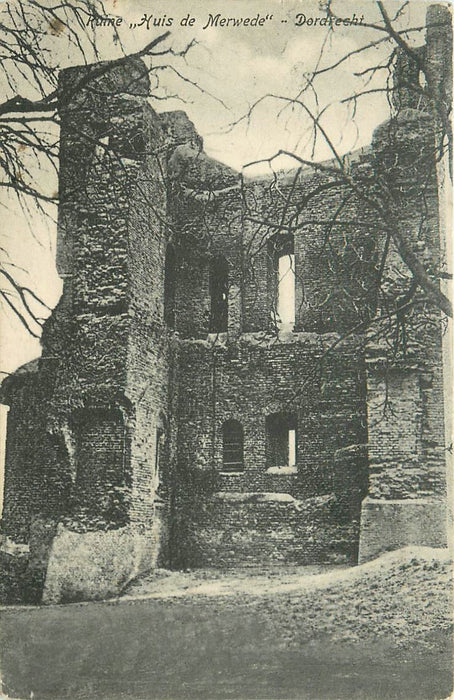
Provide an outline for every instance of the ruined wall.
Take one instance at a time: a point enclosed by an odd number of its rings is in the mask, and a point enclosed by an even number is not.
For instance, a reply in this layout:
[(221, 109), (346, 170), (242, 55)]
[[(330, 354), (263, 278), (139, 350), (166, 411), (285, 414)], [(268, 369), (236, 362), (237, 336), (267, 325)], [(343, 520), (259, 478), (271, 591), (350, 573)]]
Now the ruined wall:
[[(133, 476), (130, 517), (137, 523), (149, 528), (152, 524), (154, 511), (154, 483), (156, 444), (156, 427), (160, 416), (168, 417), (168, 394), (169, 350), (163, 315), (164, 264), (168, 234), (166, 225), (165, 162), (164, 138), (161, 130), (158, 138), (151, 142), (156, 150), (148, 155), (142, 171), (136, 181), (131, 200), (130, 217), (128, 221), (130, 253), (131, 328), (128, 338), (128, 351), (126, 385), (126, 393), (134, 408), (134, 424), (131, 430), (131, 469)], [(149, 114), (149, 127), (157, 130), (155, 115)]]
[(192, 566), (233, 567), (238, 566), (266, 566), (272, 564), (356, 563), (359, 534), (359, 518), (346, 518), (335, 496), (330, 494), (304, 499), (296, 499), (287, 493), (265, 492), (241, 493), (217, 492), (203, 501), (193, 527), (188, 527), (185, 534), (181, 565)]
[[(76, 572), (83, 569), (86, 549), (81, 541), (74, 553), (61, 554), (66, 532), (78, 533), (81, 540), (88, 531), (99, 532), (124, 529), (123, 543), (138, 536), (148, 557), (134, 557), (148, 569), (156, 559), (160, 536), (152, 527), (154, 511), (152, 470), (153, 428), (160, 413), (166, 413), (168, 360), (162, 309), (163, 269), (166, 239), (165, 136), (157, 118), (145, 100), (149, 87), (147, 71), (141, 62), (130, 61), (115, 68), (106, 63), (62, 72), (60, 83), (61, 142), (60, 199), (57, 265), (64, 282), (63, 296), (43, 332), (43, 353), (35, 379), (36, 389), (24, 411), (21, 426), (13, 420), (18, 407), (13, 400), (11, 430), (22, 429), (22, 435), (34, 434), (39, 444), (35, 454), (38, 493), (56, 494), (59, 480), (64, 482), (67, 492), (62, 507), (44, 509), (40, 506), (21, 512), (22, 529), (30, 534), (35, 513), (61, 523), (47, 547), (47, 558), (30, 551), (30, 562), (38, 557), (45, 597), (47, 565), (53, 571), (53, 599), (59, 587), (84, 597), (84, 581)], [(8, 472), (30, 471), (26, 456), (16, 453), (9, 461)], [(91, 564), (100, 574), (105, 565), (94, 551)], [(50, 468), (52, 443), (61, 451)], [(6, 529), (15, 529), (7, 512)], [(136, 565), (124, 576), (138, 575)], [(131, 520), (137, 525), (135, 530), (128, 527)], [(29, 542), (38, 540), (28, 533)]]
[[(340, 332), (367, 317), (375, 290), (376, 265), (384, 240), (373, 212), (356, 197), (347, 194), (337, 178), (327, 173), (313, 175), (308, 169), (280, 175), (275, 183), (271, 178), (241, 183), (228, 167), (222, 167), (194, 148), (184, 150), (185, 167), (170, 160), (169, 171), (175, 180), (170, 201), (177, 246), (178, 272), (176, 327), (182, 338), (205, 338), (209, 331), (210, 301), (209, 275), (211, 262), (218, 256), (226, 257), (229, 269), (229, 337), (242, 332), (275, 332), (276, 290), (270, 244), (292, 231), (296, 278), (295, 331)], [(367, 172), (369, 155), (358, 154), (356, 170)]]
[[(89, 530), (101, 517), (112, 527), (123, 525), (130, 519), (133, 489), (136, 477), (134, 424), (137, 419), (135, 402), (138, 379), (129, 376), (131, 363), (136, 364), (133, 354), (140, 341), (141, 333), (137, 319), (140, 314), (144, 324), (150, 324), (152, 315), (152, 292), (147, 296), (142, 292), (146, 280), (140, 274), (140, 261), (155, 254), (157, 267), (162, 262), (154, 247), (161, 232), (152, 215), (150, 201), (158, 208), (163, 208), (162, 195), (164, 188), (157, 163), (162, 137), (154, 123), (154, 114), (147, 105), (148, 77), (139, 61), (103, 74), (104, 65), (62, 73), (60, 109), (62, 113), (59, 244), (57, 261), (65, 282), (61, 313), (69, 318), (70, 334), (62, 348), (56, 370), (58, 377), (52, 396), (48, 419), (58, 431), (66, 421), (70, 442), (74, 442), (76, 481), (80, 457), (87, 453), (105, 463), (103, 480), (106, 497), (75, 505), (74, 526), (79, 527), (82, 508), (85, 525)], [(61, 344), (61, 326), (56, 318), (44, 338), (43, 359), (49, 354), (55, 337)], [(73, 427), (90, 423), (91, 411), (104, 411), (104, 423), (97, 432)], [(106, 436), (110, 433), (118, 448), (116, 456), (105, 454)], [(149, 241), (140, 239), (141, 223), (148, 215)], [(120, 464), (114, 479), (109, 479), (115, 459)], [(90, 470), (87, 479), (96, 479), (95, 470)], [(108, 518), (108, 508), (117, 514)], [(137, 354), (145, 355), (142, 344)]]
[[(322, 355), (340, 336), (326, 330), (347, 330), (358, 317), (356, 309), (345, 300), (358, 297), (358, 276), (366, 277), (373, 294), (374, 266), (381, 242), (363, 207), (350, 197), (343, 204), (344, 192), (332, 178), (297, 172), (281, 176), (277, 187), (269, 180), (241, 184), (233, 172), (205, 157), (196, 138), (191, 145), (176, 149), (169, 162), (170, 204), (178, 271), (176, 293), (176, 329), (180, 337), (175, 414), (178, 423), (176, 492), (173, 544), (176, 565), (221, 565), (226, 561), (257, 563), (276, 558), (306, 561), (312, 556), (319, 560), (340, 554), (354, 561), (357, 551), (360, 502), (366, 490), (365, 451), (355, 452), (355, 447), (366, 444), (364, 363), (360, 338), (349, 339), (323, 362)], [(296, 264), (296, 333), (280, 338), (271, 317), (276, 289), (271, 278), (269, 242), (287, 225), (293, 227)], [(297, 464), (290, 470), (267, 469), (266, 417), (281, 412), (295, 414), (297, 437)], [(223, 256), (228, 264), (228, 324), (221, 334), (210, 334), (210, 267), (217, 256)], [(222, 425), (231, 418), (240, 422), (244, 432), (244, 470), (240, 473), (224, 473), (222, 465)], [(333, 498), (334, 508), (294, 506), (294, 499), (315, 499), (321, 495)], [(332, 235), (329, 257), (326, 250), (327, 225), (340, 207)], [(334, 514), (344, 513), (342, 536), (337, 537)], [(231, 537), (237, 544), (228, 556), (224, 547)], [(309, 212), (301, 214), (301, 201), (310, 200)], [(220, 509), (218, 494), (230, 494)], [(335, 456), (346, 448), (353, 448), (341, 458)], [(264, 492), (268, 499), (256, 500)]]
[[(209, 342), (185, 341), (180, 350), (178, 422), (179, 426), (178, 463), (179, 503), (185, 519), (179, 545), (188, 566), (204, 561), (220, 565), (225, 559), (220, 552), (218, 561), (213, 552), (204, 559), (202, 552), (229, 537), (237, 538), (244, 544), (234, 547), (237, 560), (257, 563), (276, 557), (307, 561), (313, 553), (311, 538), (325, 538), (316, 556), (322, 558), (337, 549), (327, 545), (326, 531), (336, 527), (328, 509), (316, 515), (316, 507), (301, 511), (278, 498), (284, 495), (302, 502), (324, 494), (336, 494), (337, 512), (346, 514), (344, 524), (359, 518), (360, 502), (365, 493), (366, 479), (364, 455), (360, 467), (354, 457), (347, 458), (342, 465), (343, 479), (335, 482), (335, 454), (344, 447), (366, 443), (364, 388), (364, 373), (360, 339), (351, 339), (325, 362), (320, 360), (324, 350), (337, 336), (324, 337), (314, 334), (298, 334), (288, 343), (263, 340), (260, 336), (243, 336), (238, 342), (212, 347)], [(266, 416), (282, 411), (295, 413), (297, 435), (297, 460), (294, 470), (268, 468), (266, 457)], [(238, 420), (244, 429), (244, 471), (229, 474), (223, 470), (222, 427), (224, 422), (232, 418)], [(344, 538), (343, 551), (353, 559), (359, 530), (353, 526)], [(275, 535), (265, 549), (263, 544), (270, 529), (279, 532), (281, 528), (287, 533), (283, 539)], [(267, 493), (269, 497), (257, 505), (254, 494)], [(219, 510), (219, 493), (231, 493)], [(249, 528), (248, 523), (257, 516), (256, 526)], [(311, 529), (311, 536), (304, 535), (305, 529)], [(289, 522), (299, 523), (294, 529)]]
[(7, 465), (15, 464), (16, 469), (5, 469), (3, 520), (3, 535), (16, 543), (28, 543), (30, 524), (34, 514), (41, 510), (46, 501), (46, 493), (43, 484), (43, 475), (39, 453), (40, 445), (40, 436), (43, 426), (36, 383), (37, 362), (35, 361), (16, 373), (14, 379), (3, 385), (3, 396), (10, 404), (7, 433), (5, 461)]
[[(315, 174), (307, 168), (278, 176), (276, 185), (271, 179), (255, 183), (246, 183), (243, 234), (243, 330), (256, 332), (272, 328), (273, 287), (270, 254), (270, 241), (282, 239), (292, 231), (296, 284), (295, 313), (295, 332), (343, 332), (367, 317), (375, 290), (375, 265), (382, 243), (380, 227), (372, 211), (342, 185), (341, 179), (329, 173), (330, 164), (325, 164), (326, 171)], [(366, 168), (362, 161), (367, 163), (368, 155), (359, 153), (355, 158), (357, 172)]]
[[(395, 79), (394, 113), (389, 121), (377, 128), (372, 143), (373, 167), (382, 174), (382, 197), (391, 214), (390, 221), (407, 246), (400, 249), (398, 237), (391, 242), (383, 287), (393, 312), (399, 304), (409, 304), (405, 314), (395, 313), (395, 324), (377, 323), (370, 330), (367, 351), (368, 422), (370, 467), (369, 494), (363, 505), (360, 559), (365, 560), (384, 550), (396, 548), (407, 543), (435, 546), (446, 543), (446, 479), (443, 357), (442, 350), (443, 325), (439, 310), (420, 293), (402, 259), (406, 257), (422, 264), (437, 285), (443, 264), (441, 242), (446, 233), (440, 229), (437, 171), (440, 113), (429, 100), (420, 96), (420, 67), (397, 51), (397, 75)], [(426, 45), (417, 51), (440, 108), (446, 98), (446, 86), (443, 62), (451, 50), (450, 13), (441, 8), (442, 12), (428, 13), (436, 22), (447, 21), (446, 27), (428, 28)]]
[(389, 499), (443, 497), (445, 492), (444, 448), (439, 426), (443, 427), (443, 404), (433, 399), (433, 395), (442, 396), (441, 387), (434, 384), (433, 375), (405, 369), (400, 371), (395, 369), (388, 372), (376, 370), (368, 374), (369, 452), (370, 468), (369, 493), (372, 498)]
[(202, 152), (195, 138), (187, 144), (177, 146), (169, 159), (169, 212), (176, 255), (177, 277), (175, 308), (175, 328), (181, 338), (206, 338), (210, 328), (210, 290), (209, 286), (210, 266), (215, 256), (224, 256), (228, 262), (229, 272), (229, 321), (231, 331), (239, 330), (241, 307), (241, 298), (239, 290), (241, 284), (243, 260), (242, 245), (242, 203), (238, 174), (229, 168), (210, 159)]

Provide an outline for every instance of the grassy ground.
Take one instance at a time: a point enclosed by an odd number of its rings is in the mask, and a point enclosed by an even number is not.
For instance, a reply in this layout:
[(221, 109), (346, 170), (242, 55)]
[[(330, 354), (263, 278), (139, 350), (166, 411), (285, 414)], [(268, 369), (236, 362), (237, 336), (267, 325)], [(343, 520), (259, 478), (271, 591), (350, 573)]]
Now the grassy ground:
[(135, 583), (119, 601), (44, 608), (10, 608), (3, 611), (1, 628), (5, 693), (20, 698), (64, 698), (111, 699), (162, 698), (299, 698), (308, 700), (349, 698), (424, 700), (447, 697), (451, 690), (451, 567), (445, 550), (407, 548), (356, 568), (273, 570), (260, 574), (245, 570), (222, 573), (210, 571), (161, 575)]

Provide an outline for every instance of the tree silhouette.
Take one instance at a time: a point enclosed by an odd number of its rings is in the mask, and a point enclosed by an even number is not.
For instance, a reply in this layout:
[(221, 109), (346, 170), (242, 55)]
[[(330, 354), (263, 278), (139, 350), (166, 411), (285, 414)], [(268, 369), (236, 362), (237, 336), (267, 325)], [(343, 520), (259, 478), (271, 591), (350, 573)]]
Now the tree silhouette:
[[(264, 244), (270, 235), (289, 236), (309, 226), (322, 231), (317, 255), (328, 260), (327, 273), (336, 279), (335, 286), (345, 305), (356, 309), (354, 319), (343, 329), (341, 337), (327, 350), (329, 354), (346, 336), (367, 331), (369, 340), (387, 345), (387, 356), (391, 361), (406, 351), (409, 338), (416, 337), (423, 346), (429, 334), (440, 327), (440, 318), (452, 317), (452, 304), (446, 289), (446, 280), (451, 279), (445, 250), (439, 240), (434, 242), (431, 256), (421, 242), (434, 221), (428, 202), (437, 200), (437, 179), (445, 177), (444, 187), (450, 189), (452, 182), (451, 74), (452, 34), (450, 12), (442, 6), (431, 6), (426, 24), (401, 27), (409, 3), (404, 1), (391, 16), (381, 0), (375, 2), (377, 21), (363, 24), (369, 31), (363, 44), (335, 59), (329, 58), (336, 10), (336, 0), (328, 0), (322, 7), (330, 20), (315, 69), (305, 75), (302, 85), (295, 95), (266, 94), (253, 103), (247, 113), (231, 124), (232, 128), (242, 122), (250, 123), (262, 107), (273, 110), (281, 120), (299, 114), (302, 121), (299, 150), (280, 149), (271, 155), (247, 164), (243, 173), (253, 166), (267, 164), (274, 178), (270, 186), (282, 202), (275, 210), (259, 215), (253, 204), (246, 204), (245, 220), (256, 226), (257, 238)], [(338, 80), (336, 71), (359, 57), (363, 68), (352, 72), (357, 84), (341, 102), (348, 110), (348, 122), (353, 125), (360, 105), (374, 94), (383, 94), (389, 103), (390, 119), (383, 128), (381, 153), (371, 158), (361, 153), (344, 155), (337, 145), (340, 127), (338, 122), (333, 126), (326, 118), (333, 104), (326, 96), (326, 82)], [(356, 222), (360, 228), (358, 210), (363, 210), (376, 227), (375, 247), (362, 246), (348, 232), (353, 223), (351, 213), (352, 202), (356, 203)], [(282, 175), (277, 169), (283, 155), (297, 166), (290, 185), (282, 186)], [(438, 56), (425, 55), (424, 33), (433, 34), (445, 53)], [(320, 161), (314, 156), (320, 143), (330, 153), (330, 160)], [(401, 137), (404, 129), (409, 130), (413, 142), (404, 146)], [(323, 198), (331, 194), (334, 203), (329, 210), (324, 204)], [(309, 184), (302, 195), (300, 183), (304, 177)], [(321, 306), (331, 303), (329, 298), (319, 299)], [(410, 206), (413, 223), (408, 225)], [(301, 276), (299, 283), (303, 287), (306, 281)], [(382, 48), (377, 62), (377, 46)], [(302, 303), (311, 303), (303, 296)]]
[[(198, 89), (202, 89), (183, 75), (177, 64), (177, 58), (183, 59), (193, 44), (189, 42), (181, 51), (174, 51), (169, 41), (169, 31), (162, 32), (137, 51), (127, 53), (121, 41), (115, 23), (103, 27), (102, 42), (97, 27), (97, 18), (111, 16), (100, 0), (78, 0), (77, 4), (69, 0), (53, 3), (46, 0), (19, 0), (13, 3), (5, 2), (0, 9), (0, 64), (3, 69), (5, 99), (0, 105), (0, 186), (6, 195), (3, 200), (16, 208), (20, 206), (24, 215), (24, 222), (31, 221), (30, 234), (34, 236), (33, 223), (37, 216), (56, 218), (56, 206), (59, 200), (55, 185), (58, 175), (59, 117), (58, 108), (71, 100), (74, 92), (83, 88), (86, 82), (100, 77), (122, 62), (132, 57), (145, 59), (155, 89), (161, 86), (160, 76), (166, 71), (171, 71), (184, 81)], [(24, 284), (22, 280), (26, 272), (19, 261), (12, 259), (7, 247), (0, 239), (0, 300), (33, 337), (40, 338), (42, 325), (50, 310), (30, 284)], [(63, 67), (80, 64), (93, 65), (81, 82), (74, 84), (64, 95), (58, 82), (59, 71)], [(103, 62), (106, 45), (115, 52), (116, 57), (111, 62)], [(167, 95), (155, 91), (155, 99), (165, 99)]]

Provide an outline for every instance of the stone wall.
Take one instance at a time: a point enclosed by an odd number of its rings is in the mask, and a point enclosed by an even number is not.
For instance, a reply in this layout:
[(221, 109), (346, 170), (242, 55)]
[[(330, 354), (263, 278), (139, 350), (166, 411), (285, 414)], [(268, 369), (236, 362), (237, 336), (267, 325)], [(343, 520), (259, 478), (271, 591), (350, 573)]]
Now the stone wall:
[[(176, 236), (178, 275), (176, 307), (176, 329), (183, 338), (205, 338), (209, 331), (210, 299), (209, 281), (210, 265), (216, 256), (225, 256), (229, 270), (229, 333), (275, 332), (276, 290), (270, 249), (271, 243), (285, 238), (288, 229), (294, 230), (293, 240), (296, 282), (296, 307), (295, 330), (302, 332), (341, 332), (367, 317), (375, 290), (376, 263), (383, 244), (376, 218), (364, 203), (346, 193), (335, 177), (325, 173), (314, 175), (307, 169), (279, 176), (274, 187), (272, 180), (244, 181), (241, 185), (230, 169), (221, 166), (195, 150), (184, 153), (189, 160), (189, 176), (186, 169), (169, 168), (172, 177), (178, 178), (174, 185), (170, 202)], [(370, 157), (366, 154), (357, 154), (359, 170)]]
[(35, 361), (21, 369), (3, 385), (4, 402), (8, 401), (10, 408), (8, 415), (6, 444), (3, 519), (3, 536), (17, 543), (23, 544), (28, 543), (31, 521), (34, 515), (42, 509), (46, 502), (46, 492), (43, 482), (43, 474), (40, 456), (40, 435), (43, 428), (42, 415), (40, 411), (36, 380), (37, 362)]
[(265, 566), (273, 564), (356, 563), (359, 537), (359, 521), (358, 500), (356, 518), (347, 518), (340, 502), (332, 493), (299, 500), (286, 493), (268, 492), (246, 492), (218, 491), (200, 503), (197, 517), (187, 521), (181, 556), (181, 565), (191, 567), (197, 566), (224, 567), (247, 566)]
[[(403, 260), (412, 258), (423, 265), (430, 278), (437, 283), (444, 265), (441, 242), (447, 233), (441, 229), (439, 210), (440, 184), (437, 179), (436, 161), (439, 157), (441, 109), (451, 88), (445, 83), (451, 67), (444, 71), (442, 64), (452, 52), (451, 17), (447, 9), (439, 6), (428, 11), (428, 21), (439, 25), (428, 28), (426, 47), (418, 50), (436, 101), (415, 99), (420, 88), (420, 67), (401, 52), (397, 52), (397, 65), (406, 77), (400, 85), (398, 76), (395, 82), (395, 109), (390, 120), (376, 129), (372, 143), (374, 168), (382, 174), (382, 196), (392, 214), (391, 219), (398, 235), (392, 241), (384, 274), (384, 290), (391, 307), (380, 307), (379, 315), (393, 308), (396, 320), (386, 328), (387, 321), (378, 322), (369, 329), (367, 385), (370, 472), (369, 493), (363, 504), (360, 550), (360, 559), (365, 560), (383, 551), (407, 544), (444, 545), (446, 541), (446, 469), (443, 360), (442, 351), (443, 326), (440, 312), (421, 295)], [(410, 306), (405, 314), (399, 314), (395, 308), (406, 303)], [(399, 242), (399, 234), (405, 242), (405, 250)]]
[[(334, 457), (340, 450), (366, 442), (365, 381), (360, 338), (352, 338), (323, 362), (323, 351), (338, 337), (295, 333), (289, 342), (266, 341), (259, 335), (244, 336), (235, 343), (211, 346), (207, 341), (185, 341), (180, 348), (178, 432), (178, 491), (177, 510), (181, 510), (186, 521), (178, 535), (179, 547), (186, 566), (194, 565), (202, 559), (200, 554), (209, 536), (222, 542), (223, 518), (214, 504), (219, 493), (238, 495), (237, 501), (224, 500), (221, 511), (226, 514), (225, 529), (245, 547), (242, 555), (238, 544), (235, 548), (236, 560), (260, 563), (267, 556), (285, 558), (286, 549), (297, 549), (300, 561), (309, 560), (314, 548), (304, 535), (305, 528), (311, 529), (311, 537), (325, 539), (335, 526), (328, 509), (317, 512), (315, 496), (336, 494), (338, 512), (345, 512), (345, 522), (352, 524), (341, 545), (345, 554), (347, 537), (350, 557), (357, 548), (358, 528), (352, 525), (358, 522), (361, 500), (366, 490), (366, 467), (365, 454), (358, 460), (356, 452), (348, 453), (342, 463), (342, 478), (335, 480)], [(266, 417), (282, 411), (294, 414), (297, 439), (296, 464), (293, 469), (268, 468), (266, 457)], [(240, 422), (244, 432), (244, 470), (234, 473), (223, 470), (223, 423), (233, 418)], [(278, 519), (286, 532), (285, 542), (275, 536), (276, 553), (265, 555), (263, 541), (271, 530), (279, 532)], [(250, 533), (251, 541), (246, 544), (248, 528), (248, 508), (255, 523)], [(303, 506), (290, 506), (281, 497), (300, 500)], [(256, 502), (254, 494), (268, 493), (268, 499)], [(216, 566), (216, 555), (212, 550), (208, 562)], [(327, 555), (325, 546), (320, 546), (317, 557)], [(218, 566), (224, 561), (224, 555), (219, 555)], [(315, 505), (304, 510), (306, 501)], [(329, 552), (336, 553), (334, 540)], [(190, 542), (184, 538), (188, 531)]]

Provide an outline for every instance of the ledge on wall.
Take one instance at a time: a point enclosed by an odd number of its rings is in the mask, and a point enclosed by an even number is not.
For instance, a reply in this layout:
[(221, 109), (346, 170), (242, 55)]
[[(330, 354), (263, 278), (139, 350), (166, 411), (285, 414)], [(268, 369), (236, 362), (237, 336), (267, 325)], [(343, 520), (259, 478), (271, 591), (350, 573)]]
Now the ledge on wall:
[(214, 498), (218, 500), (227, 501), (235, 503), (279, 502), (282, 503), (291, 503), (297, 506), (298, 502), (294, 497), (287, 493), (273, 492), (231, 492), (219, 491), (214, 494)]
[(297, 474), (298, 470), (296, 466), (291, 466), (285, 465), (283, 466), (274, 466), (267, 468), (266, 473), (269, 474), (286, 475), (293, 474)]
[(2, 540), (0, 547), (0, 552), (13, 556), (17, 556), (28, 555), (30, 552), (30, 546), (27, 544), (14, 542), (13, 540), (6, 536)]

